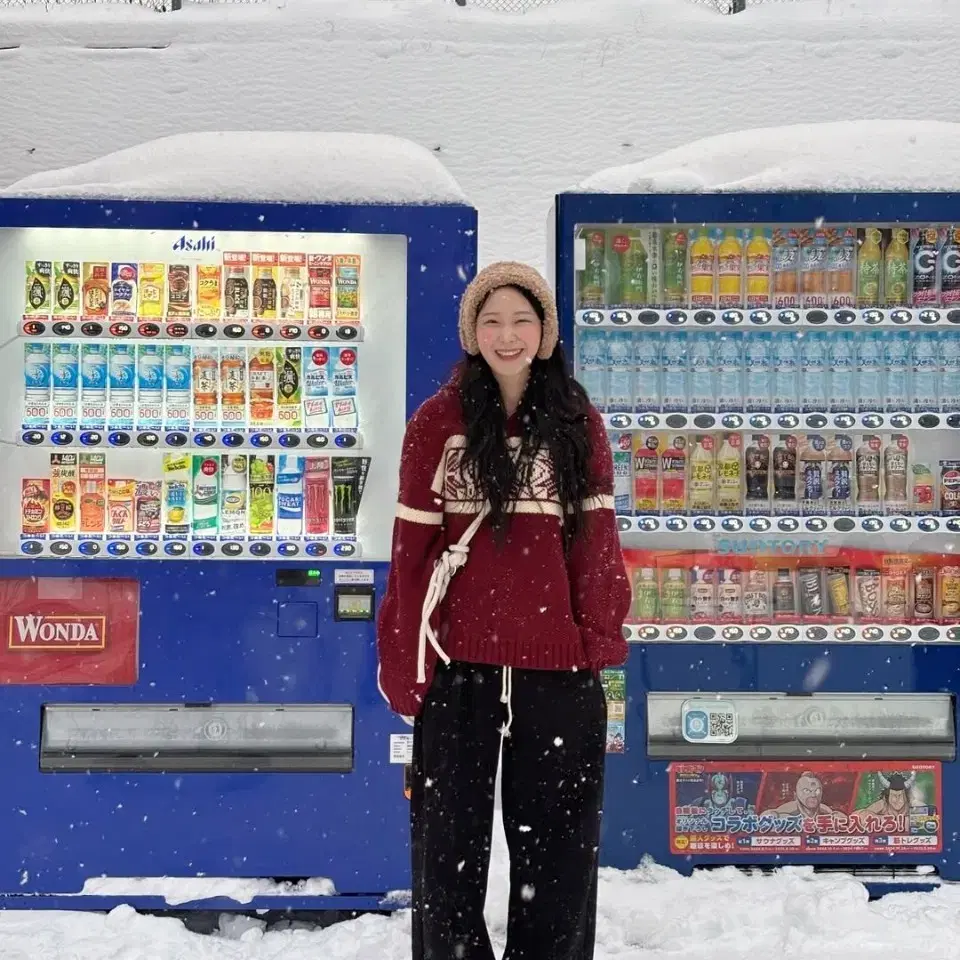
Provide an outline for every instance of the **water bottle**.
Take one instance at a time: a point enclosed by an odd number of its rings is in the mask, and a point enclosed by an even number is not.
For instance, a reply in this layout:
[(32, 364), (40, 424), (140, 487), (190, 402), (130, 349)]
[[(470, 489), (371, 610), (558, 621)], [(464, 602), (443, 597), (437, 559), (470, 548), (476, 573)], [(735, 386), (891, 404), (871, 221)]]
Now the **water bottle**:
[(834, 331), (829, 336), (830, 383), (829, 404), (830, 412), (852, 413), (856, 410), (855, 389), (855, 348), (852, 334), (847, 331)]
[(879, 334), (875, 331), (868, 330), (856, 333), (857, 363), (856, 387), (858, 402), (858, 412), (880, 412), (883, 408), (883, 357)]
[(661, 350), (662, 374), (661, 387), (663, 412), (685, 412), (688, 407), (688, 393), (687, 334), (683, 332), (670, 332), (665, 335)]
[(774, 364), (773, 405), (775, 412), (796, 412), (798, 408), (798, 380), (799, 352), (797, 338), (793, 332), (777, 335)]
[(743, 352), (742, 335), (738, 332), (728, 331), (720, 334), (717, 355), (717, 391), (718, 411), (722, 413), (744, 411), (743, 395)]
[(692, 334), (688, 348), (690, 379), (690, 412), (717, 412), (717, 395), (715, 365), (716, 339), (709, 333)]
[(960, 334), (952, 329), (942, 330), (939, 336), (941, 376), (940, 387), (940, 409), (944, 412), (955, 412), (960, 411)]
[(634, 408), (637, 412), (659, 412), (661, 408), (661, 340), (660, 333), (655, 330), (641, 330), (633, 334), (634, 349), (635, 377)]
[(939, 409), (940, 376), (938, 346), (933, 331), (918, 331), (912, 335), (913, 412), (935, 411)]
[(896, 330), (884, 330), (882, 335), (885, 369), (884, 408), (888, 413), (907, 410), (911, 399), (910, 369), (911, 363), (909, 336), (906, 331)]
[(612, 413), (633, 411), (635, 370), (633, 331), (619, 329), (610, 331), (607, 336), (609, 370), (607, 382), (607, 411)]
[(827, 394), (826, 346), (823, 334), (819, 332), (809, 332), (800, 339), (801, 363), (801, 407), (804, 412), (826, 412), (828, 407)]
[(596, 409), (602, 412), (607, 410), (607, 380), (608, 358), (606, 331), (602, 329), (582, 328), (578, 330), (578, 373), (580, 382)]
[(772, 410), (771, 397), (771, 339), (767, 333), (751, 333), (745, 336), (744, 352), (745, 362), (745, 408), (748, 413), (761, 412), (768, 413)]

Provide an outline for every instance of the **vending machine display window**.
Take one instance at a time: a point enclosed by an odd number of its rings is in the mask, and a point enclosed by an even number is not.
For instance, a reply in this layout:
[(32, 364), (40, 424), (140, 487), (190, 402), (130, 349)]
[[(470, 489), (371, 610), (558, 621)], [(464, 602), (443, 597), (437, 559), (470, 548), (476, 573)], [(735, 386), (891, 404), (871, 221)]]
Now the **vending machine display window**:
[(573, 327), (575, 372), (607, 424), (616, 473), (615, 507), (635, 591), (629, 634), (638, 640), (960, 640), (960, 567), (952, 543), (960, 528), (960, 446), (953, 439), (960, 425), (960, 227), (950, 222), (846, 221), (633, 222), (575, 221), (566, 237), (572, 278), (564, 284)]
[(21, 508), (0, 519), (0, 552), (10, 556), (292, 558), (388, 558), (390, 525), (374, 512), (389, 499), (405, 421), (406, 294), (407, 238), (397, 235), (56, 228), (0, 229), (0, 299), (13, 337), (0, 351), (0, 390), (5, 418), (3, 437), (19, 446), (17, 455), (3, 460), (4, 483), (20, 492)]

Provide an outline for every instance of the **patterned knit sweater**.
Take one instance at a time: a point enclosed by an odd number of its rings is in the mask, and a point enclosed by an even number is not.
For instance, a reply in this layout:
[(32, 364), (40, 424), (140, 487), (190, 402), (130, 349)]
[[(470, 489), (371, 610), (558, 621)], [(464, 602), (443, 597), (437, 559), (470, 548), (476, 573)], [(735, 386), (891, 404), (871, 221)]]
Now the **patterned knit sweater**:
[[(630, 605), (630, 592), (613, 511), (613, 461), (601, 416), (591, 408), (589, 426), (593, 454), (582, 532), (566, 556), (563, 549), (560, 509), (548, 454), (537, 455), (528, 486), (510, 507), (512, 515), (504, 544), (496, 544), (489, 521), (483, 522), (470, 542), (466, 564), (455, 574), (432, 622), (443, 651), (453, 660), (530, 669), (600, 669), (625, 662), (628, 651), (620, 630)], [(419, 713), (438, 656), (427, 647), (426, 683), (417, 683), (421, 612), (433, 568), (447, 546), (456, 543), (483, 506), (477, 492), (463, 477), (459, 467), (465, 440), (459, 395), (455, 384), (448, 384), (421, 406), (408, 424), (403, 444), (399, 493), (387, 590), (379, 609), (377, 632), (381, 689), (394, 711), (412, 717)], [(508, 442), (519, 445), (520, 424), (516, 415), (508, 421)]]

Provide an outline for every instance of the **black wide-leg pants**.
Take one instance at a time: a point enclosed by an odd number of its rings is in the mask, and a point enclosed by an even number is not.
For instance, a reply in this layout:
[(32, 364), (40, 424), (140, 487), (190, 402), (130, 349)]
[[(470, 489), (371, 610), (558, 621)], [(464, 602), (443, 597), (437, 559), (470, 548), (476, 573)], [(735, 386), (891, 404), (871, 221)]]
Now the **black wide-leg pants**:
[(445, 668), (441, 663), (414, 728), (413, 777), (411, 801), (413, 873), (413, 960), (493, 960), (494, 956), (483, 916), (491, 847), (497, 769), (502, 740), (502, 812), (510, 858), (510, 889), (506, 960), (591, 960), (594, 953), (598, 857), (606, 730), (606, 703), (600, 682), (591, 672), (512, 670), (508, 679), (512, 719), (509, 736), (502, 738), (501, 729), (506, 720), (504, 668), (454, 662)]

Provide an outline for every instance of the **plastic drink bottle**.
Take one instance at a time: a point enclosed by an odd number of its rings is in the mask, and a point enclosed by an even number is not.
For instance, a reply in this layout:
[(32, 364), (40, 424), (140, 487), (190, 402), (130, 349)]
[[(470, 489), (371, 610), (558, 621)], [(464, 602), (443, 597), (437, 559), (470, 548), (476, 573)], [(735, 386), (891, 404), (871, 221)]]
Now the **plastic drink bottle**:
[(743, 374), (742, 335), (734, 331), (727, 331), (720, 334), (716, 346), (717, 363), (716, 370), (717, 407), (720, 412), (742, 411), (744, 407), (743, 386)]
[(634, 392), (634, 409), (638, 412), (659, 412), (661, 408), (660, 368), (661, 362), (661, 336), (656, 330), (642, 330), (632, 334), (633, 340), (635, 369)]
[(769, 307), (771, 303), (771, 244), (763, 227), (755, 227), (746, 248), (747, 298), (747, 306), (750, 310)]
[(613, 248), (619, 259), (619, 303), (626, 307), (645, 307), (649, 302), (648, 275), (648, 255), (641, 238), (639, 231), (628, 231), (614, 237)]
[(598, 229), (588, 229), (583, 231), (582, 238), (585, 244), (585, 266), (580, 276), (579, 298), (580, 308), (601, 307), (605, 305), (606, 271), (606, 240), (604, 232)]
[(634, 391), (635, 369), (633, 333), (628, 330), (611, 330), (607, 335), (609, 370), (607, 384), (607, 410), (612, 413), (632, 411), (634, 403)]
[(704, 228), (696, 232), (690, 247), (690, 303), (692, 308), (708, 308), (716, 306), (716, 248), (708, 230)]
[(690, 376), (689, 392), (690, 400), (690, 410), (696, 412), (717, 412), (717, 394), (715, 372), (715, 358), (716, 340), (708, 333), (692, 333), (688, 351)]
[(935, 411), (939, 409), (940, 376), (939, 363), (939, 352), (934, 332), (930, 331), (919, 331), (912, 335), (913, 381), (913, 412)]
[(939, 332), (940, 362), (941, 374), (939, 391), (940, 409), (944, 412), (955, 412), (960, 411), (960, 333), (951, 329), (946, 329)]
[(896, 330), (887, 330), (882, 333), (885, 367), (885, 410), (890, 412), (906, 410), (910, 397), (910, 368), (911, 362), (909, 337), (906, 331)]
[(578, 331), (577, 347), (578, 351), (578, 377), (594, 406), (601, 412), (607, 410), (607, 375), (609, 367), (607, 333), (604, 329), (584, 328)]
[(880, 288), (882, 253), (881, 246), (882, 234), (879, 229), (871, 227), (865, 230), (863, 243), (860, 248), (858, 256), (858, 294), (857, 298), (858, 306), (862, 308), (875, 307), (880, 303)]
[(664, 235), (663, 258), (663, 302), (666, 307), (679, 307), (686, 305), (687, 287), (687, 234), (681, 230), (667, 230)]
[(909, 231), (903, 228), (894, 228), (891, 232), (891, 239), (884, 255), (884, 302), (887, 307), (903, 306), (908, 303), (908, 289), (910, 269), (909, 238)]
[(777, 350), (775, 356), (773, 395), (774, 408), (775, 412), (795, 412), (798, 407), (798, 345), (796, 336), (792, 333), (787, 333), (777, 337)]
[(745, 374), (744, 378), (745, 408), (747, 412), (768, 412), (772, 411), (771, 398), (771, 352), (772, 344), (770, 336), (765, 333), (751, 333), (744, 337)]
[(830, 379), (829, 406), (831, 412), (854, 412), (856, 408), (855, 395), (855, 353), (853, 335), (846, 331), (836, 331), (830, 333), (829, 340)]
[(686, 332), (671, 332), (666, 334), (661, 348), (662, 366), (662, 408), (664, 412), (679, 412), (687, 410), (688, 400), (688, 379), (687, 348), (688, 338)]
[(826, 412), (828, 403), (827, 397), (826, 345), (823, 335), (817, 331), (806, 334), (801, 340), (801, 404), (803, 412)]
[(878, 334), (874, 331), (865, 331), (856, 335), (858, 351), (857, 364), (857, 388), (858, 410), (862, 412), (871, 411), (877, 412), (883, 409), (883, 358)]
[(742, 277), (743, 273), (743, 246), (735, 228), (727, 227), (718, 248), (718, 308), (724, 310), (742, 307), (744, 302)]

